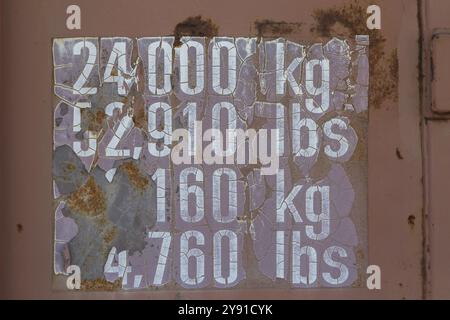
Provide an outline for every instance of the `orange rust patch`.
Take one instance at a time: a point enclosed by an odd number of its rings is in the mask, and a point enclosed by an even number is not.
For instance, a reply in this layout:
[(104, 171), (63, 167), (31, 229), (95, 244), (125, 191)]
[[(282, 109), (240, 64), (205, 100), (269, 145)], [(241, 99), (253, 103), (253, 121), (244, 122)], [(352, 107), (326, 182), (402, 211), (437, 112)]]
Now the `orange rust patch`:
[(90, 131), (98, 132), (103, 128), (103, 124), (106, 117), (105, 111), (101, 110), (81, 109), (82, 117), (82, 124), (83, 128), (85, 128)]
[(127, 175), (132, 185), (133, 185), (138, 189), (142, 190), (146, 189), (149, 183), (149, 181), (147, 177), (142, 174), (137, 166), (132, 162), (124, 162), (120, 167)]
[(97, 216), (103, 213), (106, 209), (106, 202), (105, 197), (102, 191), (95, 181), (93, 177), (89, 177), (86, 183), (68, 197), (67, 202), (70, 207), (81, 213), (91, 216)]
[(103, 235), (103, 238), (104, 242), (109, 244), (116, 238), (117, 234), (117, 228), (114, 226), (112, 226), (112, 227), (105, 231)]
[(81, 283), (81, 289), (84, 290), (110, 291), (114, 291), (121, 288), (121, 280), (119, 279), (112, 283), (104, 279), (98, 279), (94, 280), (82, 280)]
[(104, 111), (102, 110), (97, 110), (96, 115), (96, 123), (101, 124), (102, 124), (104, 120), (106, 117), (106, 115)]

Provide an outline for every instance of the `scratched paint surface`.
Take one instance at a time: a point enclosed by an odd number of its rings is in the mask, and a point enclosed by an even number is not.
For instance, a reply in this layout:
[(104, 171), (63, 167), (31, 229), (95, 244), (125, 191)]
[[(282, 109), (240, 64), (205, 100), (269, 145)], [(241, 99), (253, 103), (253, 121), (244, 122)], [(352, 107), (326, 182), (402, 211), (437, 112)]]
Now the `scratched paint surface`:
[[(360, 286), (366, 263), (367, 140), (369, 67), (368, 60), (369, 37), (360, 35), (352, 39), (332, 39), (324, 43), (298, 43), (282, 39), (214, 37), (183, 37), (177, 42), (174, 37), (116, 38), (77, 38), (53, 39), (54, 80), (54, 136), (53, 167), (55, 241), (54, 246), (54, 274), (67, 276), (67, 268), (72, 265), (80, 266), (83, 289), (169, 289), (285, 287), (291, 288)], [(266, 131), (269, 135), (251, 139), (204, 137), (208, 129), (219, 129), (224, 135), (227, 129)], [(173, 153), (177, 147), (183, 148), (184, 163), (174, 163)], [(218, 151), (225, 151), (221, 161), (209, 163), (205, 156), (210, 150), (217, 160)], [(250, 143), (257, 140), (255, 159), (250, 160)], [(174, 141), (176, 129), (185, 129), (188, 135)], [(237, 150), (241, 148), (248, 151), (239, 162)]]

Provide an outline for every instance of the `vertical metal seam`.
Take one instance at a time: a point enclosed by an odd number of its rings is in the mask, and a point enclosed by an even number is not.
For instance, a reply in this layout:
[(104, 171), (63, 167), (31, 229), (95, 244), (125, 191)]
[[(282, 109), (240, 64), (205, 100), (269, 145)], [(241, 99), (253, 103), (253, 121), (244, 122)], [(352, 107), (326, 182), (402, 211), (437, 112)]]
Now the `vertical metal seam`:
[(425, 3), (421, 0), (417, 0), (418, 37), (418, 75), (419, 97), (420, 118), (419, 127), (420, 125), (421, 145), (422, 167), (422, 221), (421, 225), (422, 233), (422, 252), (421, 265), (422, 287), (422, 299), (428, 299), (431, 288), (431, 284), (429, 282), (429, 264), (430, 258), (428, 252), (429, 245), (428, 214), (429, 210), (428, 181), (429, 177), (428, 176), (427, 145), (426, 120), (424, 115), (425, 101), (424, 97), (426, 93), (426, 76), (424, 72), (424, 67), (426, 56), (424, 41), (424, 16), (425, 12), (424, 5)]

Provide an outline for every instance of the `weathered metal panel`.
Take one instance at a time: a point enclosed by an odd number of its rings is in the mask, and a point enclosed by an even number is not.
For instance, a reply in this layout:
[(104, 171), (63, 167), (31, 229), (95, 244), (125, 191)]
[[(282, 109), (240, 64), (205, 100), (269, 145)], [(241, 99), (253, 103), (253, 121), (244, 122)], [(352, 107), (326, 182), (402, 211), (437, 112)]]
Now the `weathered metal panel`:
[[(419, 298), (423, 295), (425, 271), (423, 251), (422, 224), (423, 201), (419, 95), (418, 69), (419, 59), (419, 30), (417, 0), (376, 1), (382, 8), (382, 30), (368, 30), (365, 24), (367, 3), (362, 2), (321, 0), (296, 2), (280, 0), (275, 7), (271, 1), (199, 1), (195, 6), (186, 1), (168, 2), (144, 2), (131, 0), (125, 5), (118, 1), (79, 1), (83, 16), (82, 31), (65, 30), (65, 3), (54, 1), (30, 2), (2, 1), (3, 22), (2, 35), (2, 82), (8, 84), (8, 92), (2, 91), (7, 108), (3, 129), (10, 139), (4, 143), (9, 155), (4, 160), (4, 175), (7, 187), (4, 191), (6, 209), (1, 221), (6, 230), (2, 235), (2, 248), (5, 256), (2, 275), (2, 295), (9, 297), (134, 298), (348, 298)], [(115, 292), (64, 292), (53, 289), (54, 213), (59, 204), (53, 206), (52, 139), (53, 135), (54, 109), (52, 59), (52, 39), (73, 38), (91, 36), (100, 38), (113, 36), (135, 38), (166, 35), (189, 35), (192, 31), (184, 21), (200, 15), (211, 19), (212, 25), (194, 25), (206, 38), (220, 35), (273, 38), (281, 37), (297, 43), (326, 43), (334, 37), (352, 40), (357, 34), (370, 34), (369, 124), (367, 141), (357, 141), (368, 148), (367, 200), (368, 204), (367, 223), (356, 224), (363, 236), (367, 227), (367, 250), (359, 258), (382, 268), (382, 289), (370, 291), (364, 287), (365, 276), (356, 282), (357, 287), (336, 290), (324, 289), (267, 288), (239, 287), (232, 291), (214, 289), (190, 291), (174, 289), (165, 291), (118, 292), (113, 285), (107, 288)], [(351, 183), (364, 204), (365, 180), (356, 180)], [(65, 277), (57, 277), (55, 286), (65, 290)], [(86, 116), (96, 121), (98, 115), (87, 111)]]

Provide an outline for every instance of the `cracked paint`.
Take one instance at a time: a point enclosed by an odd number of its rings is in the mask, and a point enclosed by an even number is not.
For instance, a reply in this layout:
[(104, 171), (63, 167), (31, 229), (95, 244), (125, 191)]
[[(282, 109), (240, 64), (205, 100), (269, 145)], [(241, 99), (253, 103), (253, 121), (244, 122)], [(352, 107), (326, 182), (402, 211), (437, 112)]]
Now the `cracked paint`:
[[(84, 289), (177, 289), (269, 287), (296, 288), (354, 286), (365, 269), (365, 261), (356, 257), (361, 251), (366, 257), (366, 206), (367, 146), (361, 143), (366, 141), (369, 97), (369, 37), (362, 35), (347, 39), (333, 38), (325, 43), (299, 43), (281, 38), (262, 38), (265, 33), (281, 28), (288, 34), (300, 28), (299, 24), (276, 23), (269, 29), (260, 25), (259, 38), (186, 36), (180, 28), (176, 36), (132, 38), (122, 37), (53, 39), (54, 78), (53, 183), (55, 207), (54, 273), (65, 275), (68, 265), (79, 265)], [(239, 141), (225, 134), (227, 129), (261, 132), (268, 130), (266, 135), (253, 138), (249, 135)], [(191, 163), (173, 164), (173, 150), (179, 150)], [(261, 151), (261, 141), (274, 141), (254, 158), (249, 151), (251, 145)], [(277, 157), (276, 171), (268, 174), (266, 170), (274, 153)], [(210, 129), (219, 129), (224, 137), (203, 137)], [(177, 129), (185, 129), (188, 134), (179, 140), (172, 139)], [(221, 160), (209, 164), (205, 154)], [(233, 151), (247, 150), (243, 157)]]

